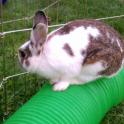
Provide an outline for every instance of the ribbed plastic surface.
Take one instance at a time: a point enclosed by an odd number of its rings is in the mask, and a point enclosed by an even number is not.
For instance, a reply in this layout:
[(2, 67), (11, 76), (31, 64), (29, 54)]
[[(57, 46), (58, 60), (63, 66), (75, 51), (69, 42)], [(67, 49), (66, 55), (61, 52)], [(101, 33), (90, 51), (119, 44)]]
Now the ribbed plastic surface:
[(110, 108), (124, 100), (124, 71), (123, 69), (116, 77), (109, 79), (101, 79), (85, 85), (70, 86), (66, 91), (62, 92), (55, 92), (52, 90), (52, 86), (48, 84), (44, 85), (38, 93), (22, 107), (12, 116), (4, 123), (7, 124), (99, 124), (105, 114)]

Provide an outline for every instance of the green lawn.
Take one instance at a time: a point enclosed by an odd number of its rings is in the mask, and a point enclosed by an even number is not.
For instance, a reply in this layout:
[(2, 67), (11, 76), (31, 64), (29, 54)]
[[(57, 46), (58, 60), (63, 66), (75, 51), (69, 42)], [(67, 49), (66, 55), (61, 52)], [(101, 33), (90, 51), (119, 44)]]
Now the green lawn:
[[(59, 3), (51, 7), (44, 11), (48, 14), (47, 15), (51, 18), (51, 25), (54, 24), (58, 24), (67, 22), (70, 20), (88, 18), (99, 18), (104, 17), (124, 14), (124, 0), (61, 0)], [(39, 80), (42, 80), (37, 77), (38, 76), (32, 75), (26, 75), (14, 78), (13, 78), (7, 81), (7, 83), (2, 90), (1, 88), (0, 91), (0, 114), (1, 124), (2, 122), (2, 118), (8, 116), (8, 114), (10, 114), (14, 111), (26, 101), (38, 90), (41, 84)], [(18, 47), (28, 39), (29, 37), (30, 32), (18, 32), (20, 33), (15, 33), (9, 34), (1, 38), (0, 39), (0, 81), (3, 79), (1, 78), (11, 75), (22, 72), (22, 71), (18, 63), (17, 54)], [(23, 18), (23, 17), (32, 16), (37, 9), (42, 9), (46, 7), (52, 3), (56, 1), (54, 0), (8, 0), (8, 2), (5, 6), (1, 7), (0, 8), (0, 22), (5, 21), (16, 19)], [(121, 103), (121, 104), (111, 110), (106, 116), (102, 122), (102, 124), (124, 124), (124, 103)], [(29, 20), (25, 20), (6, 24), (0, 24), (0, 32), (25, 28), (30, 28), (32, 25), (32, 21), (30, 18)], [(105, 22), (111, 25), (116, 29), (124, 36), (124, 16), (123, 18), (119, 18), (115, 19), (105, 20)], [(53, 30), (55, 28), (53, 28), (49, 30)], [(31, 82), (29, 83), (26, 82)]]

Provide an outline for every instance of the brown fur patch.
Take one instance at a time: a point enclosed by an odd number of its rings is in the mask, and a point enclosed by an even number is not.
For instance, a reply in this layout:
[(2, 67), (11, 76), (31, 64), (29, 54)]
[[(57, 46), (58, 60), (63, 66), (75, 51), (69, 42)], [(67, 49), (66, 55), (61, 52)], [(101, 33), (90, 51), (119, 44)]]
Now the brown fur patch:
[(32, 55), (31, 51), (29, 50), (29, 46), (27, 46), (22, 52), (25, 54), (23, 55), (20, 50), (20, 52), (19, 52), (21, 59), (21, 63), (25, 62), (23, 61), (26, 60), (27, 60), (29, 56), (30, 58)]
[(47, 25), (48, 23), (47, 17), (46, 16), (44, 12), (39, 10), (39, 11), (36, 12), (33, 20), (33, 25), (38, 25), (36, 24), (42, 23)]
[(65, 49), (66, 51), (70, 56), (74, 56), (74, 54), (70, 46), (66, 43), (63, 47), (64, 51)]
[(86, 53), (85, 49), (84, 51), (83, 49), (81, 52), (81, 55), (85, 55)]
[(33, 47), (34, 45), (33, 41), (30, 41), (31, 46)]
[(41, 46), (44, 44), (41, 42), (38, 44)]
[(74, 28), (73, 26), (69, 25), (65, 25), (65, 26), (60, 29), (62, 30), (59, 30), (59, 34), (61, 34), (61, 35), (70, 33)]
[(37, 53), (37, 55), (40, 55), (41, 51), (42, 50), (38, 50)]
[(32, 56), (32, 54), (29, 48), (29, 46), (27, 46), (24, 51), (26, 54), (26, 60), (27, 58)]
[(123, 57), (124, 56), (121, 52), (119, 47), (117, 45), (110, 42), (110, 39), (108, 39), (103, 35), (101, 36), (96, 39), (91, 36), (90, 37), (90, 43), (87, 50), (87, 54), (85, 59), (83, 63), (83, 65), (87, 64), (91, 64), (102, 60), (103, 62), (103, 66), (108, 68), (105, 69), (105, 70), (99, 73), (101, 75), (110, 75), (118, 71), (121, 66)]
[(28, 66), (30, 65), (30, 62), (27, 60), (25, 60), (25, 65)]

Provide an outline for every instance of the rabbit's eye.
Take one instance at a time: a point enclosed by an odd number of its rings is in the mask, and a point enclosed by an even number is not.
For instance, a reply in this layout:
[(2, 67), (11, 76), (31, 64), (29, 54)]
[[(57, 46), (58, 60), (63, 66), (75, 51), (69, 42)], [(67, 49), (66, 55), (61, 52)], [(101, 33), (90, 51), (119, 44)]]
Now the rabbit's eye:
[(24, 51), (20, 49), (19, 52), (20, 56), (23, 58), (25, 58), (26, 54), (25, 51)]

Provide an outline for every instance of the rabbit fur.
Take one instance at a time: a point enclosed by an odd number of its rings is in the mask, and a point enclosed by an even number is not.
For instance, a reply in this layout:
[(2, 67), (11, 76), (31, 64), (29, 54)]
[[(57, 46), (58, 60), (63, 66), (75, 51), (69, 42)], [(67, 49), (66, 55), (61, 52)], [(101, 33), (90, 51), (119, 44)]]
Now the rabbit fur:
[(46, 16), (43, 11), (36, 11), (33, 21), (33, 27), (31, 33), (30, 40), (23, 44), (19, 49), (19, 60), (21, 64), (24, 69), (30, 72), (35, 73), (44, 77), (51, 80), (51, 84), (53, 84), (53, 89), (56, 91), (61, 91), (66, 89), (69, 85), (76, 84), (84, 84), (97, 79), (101, 77), (110, 77), (114, 75), (123, 67), (124, 63), (124, 43), (123, 39), (118, 32), (111, 27), (104, 23), (100, 21), (92, 20), (78, 20), (72, 21), (57, 29), (48, 34), (48, 21)]

